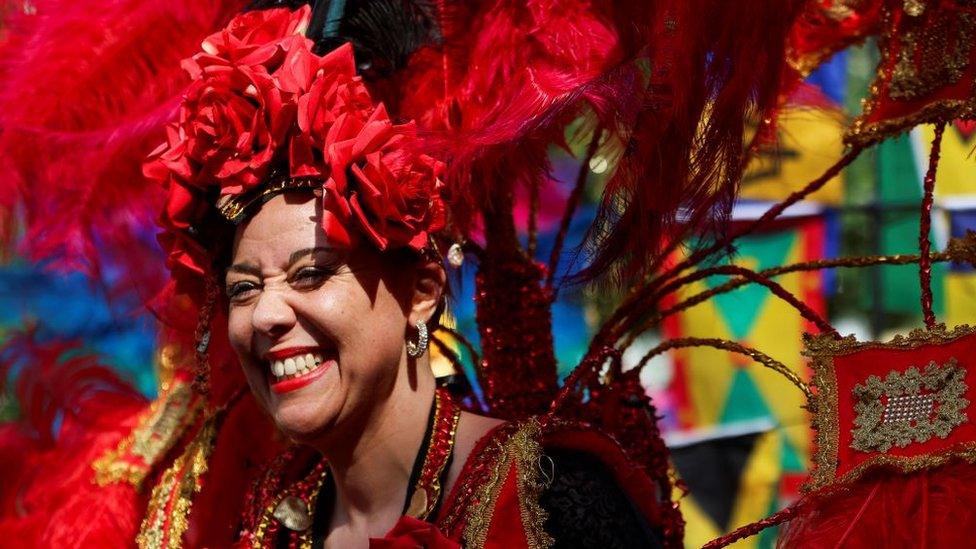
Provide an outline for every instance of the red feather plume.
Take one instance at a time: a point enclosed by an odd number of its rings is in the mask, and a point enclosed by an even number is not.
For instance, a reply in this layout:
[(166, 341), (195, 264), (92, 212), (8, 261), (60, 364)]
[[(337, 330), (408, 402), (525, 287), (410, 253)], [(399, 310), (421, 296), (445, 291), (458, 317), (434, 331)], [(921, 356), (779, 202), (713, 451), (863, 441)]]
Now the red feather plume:
[(136, 0), (98, 0), (94, 2), (65, 2), (61, 0), (35, 0), (30, 12), (9, 12), (4, 24), (8, 39), (0, 46), (0, 162), (4, 169), (0, 178), (0, 212), (7, 224), (15, 214), (22, 219), (24, 251), (33, 259), (55, 258), (60, 267), (98, 269), (101, 249), (123, 260), (131, 284), (160, 283), (164, 271), (151, 237), (161, 200), (159, 189), (149, 188), (140, 171), (145, 155), (162, 140), (162, 124), (171, 118), (187, 81), (179, 62), (198, 49), (200, 41), (242, 6), (242, 0), (224, 0), (217, 2), (143, 2)]
[(77, 547), (128, 546), (138, 529), (145, 498), (126, 482), (102, 488), (95, 484), (91, 462), (129, 433), (146, 400), (123, 381), (108, 367), (98, 364), (93, 357), (81, 354), (73, 343), (38, 344), (28, 335), (11, 339), (0, 353), (5, 359), (0, 365), (0, 379), (5, 379), (12, 363), (28, 361), (17, 377), (15, 395), (23, 415), (19, 422), (0, 425), (0, 467), (3, 471), (3, 481), (0, 485), (0, 538), (10, 547), (66, 546)]
[[(716, 229), (727, 215), (745, 164), (748, 143), (744, 143), (745, 124), (769, 121), (779, 103), (781, 89), (794, 74), (786, 70), (785, 45), (788, 33), (804, 2), (797, 0), (760, 0), (747, 7), (720, 0), (658, 0), (634, 2), (536, 0), (528, 2), (498, 0), (458, 5), (441, 2), (440, 23), (443, 42), (436, 51), (418, 51), (400, 80), (380, 86), (387, 102), (399, 106), (401, 115), (418, 119), (441, 140), (442, 154), (452, 168), (448, 178), (459, 232), (469, 236), (481, 209), (504, 217), (513, 185), (539, 185), (545, 181), (547, 146), (564, 144), (568, 125), (582, 116), (589, 120), (584, 133), (603, 131), (601, 154), (616, 161), (617, 169), (605, 187), (600, 215), (591, 230), (589, 242), (593, 257), (585, 276), (590, 277), (615, 269), (628, 275), (648, 273), (666, 236), (678, 240), (692, 229)], [(511, 242), (513, 235), (499, 234), (493, 237)]]

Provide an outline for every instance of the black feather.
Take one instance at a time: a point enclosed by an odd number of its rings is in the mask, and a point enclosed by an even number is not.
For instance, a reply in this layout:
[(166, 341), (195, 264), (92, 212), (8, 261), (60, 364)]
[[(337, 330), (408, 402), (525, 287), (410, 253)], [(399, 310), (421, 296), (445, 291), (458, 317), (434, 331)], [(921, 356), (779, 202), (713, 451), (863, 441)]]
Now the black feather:
[(441, 45), (442, 37), (438, 22), (438, 8), (433, 0), (253, 0), (244, 11), (286, 7), (292, 10), (310, 3), (313, 7), (312, 17), (306, 35), (316, 43), (315, 52), (322, 55), (350, 41), (353, 45), (359, 73), (365, 78), (374, 79), (386, 77), (406, 65), (412, 53), (425, 46)]
[(424, 46), (441, 44), (441, 35), (437, 20), (437, 8), (433, 1), (427, 0), (323, 0), (315, 3), (308, 36), (316, 42), (318, 53), (323, 54), (346, 42), (352, 42), (360, 74), (367, 78), (383, 78), (406, 65), (411, 54)]
[(312, 0), (253, 0), (243, 11), (252, 11), (276, 8), (286, 7), (292, 10), (296, 9), (304, 5), (313, 3)]

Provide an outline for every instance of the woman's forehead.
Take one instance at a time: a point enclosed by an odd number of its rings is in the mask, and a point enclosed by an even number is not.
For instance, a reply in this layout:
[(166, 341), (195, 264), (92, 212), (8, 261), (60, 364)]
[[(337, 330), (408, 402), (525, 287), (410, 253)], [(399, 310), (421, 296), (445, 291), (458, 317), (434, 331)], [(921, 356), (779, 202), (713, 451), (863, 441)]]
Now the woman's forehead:
[(237, 228), (234, 245), (234, 256), (242, 255), (259, 255), (263, 257), (282, 255), (287, 256), (292, 252), (291, 248), (329, 247), (325, 233), (321, 226), (321, 208), (318, 201), (313, 195), (306, 193), (287, 193), (274, 196)]

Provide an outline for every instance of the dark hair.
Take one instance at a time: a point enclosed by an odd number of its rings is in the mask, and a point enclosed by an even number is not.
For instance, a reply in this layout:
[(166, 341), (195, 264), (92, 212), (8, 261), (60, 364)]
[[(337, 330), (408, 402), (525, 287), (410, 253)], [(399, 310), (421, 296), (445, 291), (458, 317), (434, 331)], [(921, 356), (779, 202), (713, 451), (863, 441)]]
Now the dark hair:
[(313, 5), (312, 17), (306, 35), (316, 43), (315, 52), (322, 55), (347, 42), (353, 45), (359, 74), (367, 79), (385, 78), (406, 65), (411, 54), (424, 46), (441, 44), (442, 37), (438, 22), (436, 2), (428, 0), (256, 0), (249, 5), (247, 11), (284, 7), (294, 9), (304, 5)]

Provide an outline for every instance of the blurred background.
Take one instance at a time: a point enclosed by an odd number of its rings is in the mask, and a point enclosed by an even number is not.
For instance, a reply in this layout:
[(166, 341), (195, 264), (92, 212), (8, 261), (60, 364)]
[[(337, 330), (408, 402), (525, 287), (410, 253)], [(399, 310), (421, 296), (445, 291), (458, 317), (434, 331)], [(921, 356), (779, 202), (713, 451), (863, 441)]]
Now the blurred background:
[[(691, 348), (655, 358), (643, 371), (643, 380), (656, 405), (676, 472), (688, 489), (681, 506), (688, 523), (686, 542), (691, 548), (780, 509), (798, 496), (809, 463), (812, 436), (802, 394), (785, 380), (745, 358), (706, 348)], [(724, 260), (758, 270), (790, 263), (833, 257), (917, 252), (921, 185), (933, 129), (922, 127), (870, 149), (809, 200), (793, 206), (773, 228), (740, 240), (734, 254)], [(128, 273), (113, 268), (109, 257), (95, 277), (31, 262), (18, 255), (16, 237), (0, 255), (0, 341), (26, 331), (39, 341), (68, 340), (81, 342), (80, 352), (93, 352), (149, 397), (156, 393), (158, 369), (155, 321), (138, 292), (111, 292)], [(761, 152), (750, 167), (732, 218), (737, 222), (756, 218), (773, 204), (821, 174), (843, 154), (842, 132), (859, 108), (877, 64), (877, 48), (871, 43), (843, 51), (813, 73), (779, 123), (777, 145)], [(911, 265), (790, 274), (776, 279), (815, 310), (826, 315), (841, 333), (880, 339), (921, 326), (917, 267)], [(761, 350), (809, 378), (801, 350), (806, 321), (762, 286), (753, 285), (722, 295), (668, 318), (659, 332), (647, 332), (624, 358), (631, 365), (664, 338), (703, 336), (736, 340)], [(939, 169), (932, 237), (937, 249), (943, 248), (948, 238), (976, 228), (976, 185), (972, 154), (976, 143), (976, 125), (957, 123), (946, 128)], [(567, 282), (561, 285), (553, 316), (557, 353), (563, 376), (579, 362), (595, 329), (620, 296), (609, 283), (585, 288)], [(936, 315), (950, 326), (975, 317), (976, 273), (964, 266), (939, 264), (932, 267)], [(567, 196), (579, 170), (578, 161), (564, 151), (553, 151), (554, 179), (540, 218), (539, 259), (547, 260), (562, 209), (559, 198)], [(461, 332), (477, 344), (473, 295), (473, 265), (466, 263), (454, 279), (451, 320)], [(568, 243), (579, 243), (596, 207), (591, 199), (575, 221)], [(586, 254), (568, 246), (558, 274), (570, 274), (580, 267)], [(727, 280), (719, 275), (688, 286), (674, 300), (718, 285)], [(777, 532), (773, 528), (737, 546), (772, 547)], [(0, 395), (0, 419), (16, 418), (17, 404)], [(612, 168), (598, 156), (588, 166), (596, 180)], [(156, 246), (149, 219), (144, 244), (150, 255)], [(10, 372), (11, 382), (26, 364), (21, 363)], [(463, 347), (457, 350), (471, 367)]]

